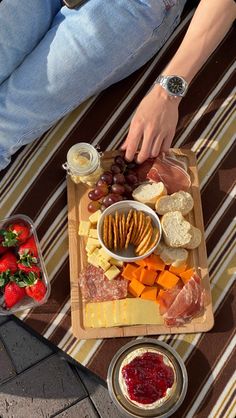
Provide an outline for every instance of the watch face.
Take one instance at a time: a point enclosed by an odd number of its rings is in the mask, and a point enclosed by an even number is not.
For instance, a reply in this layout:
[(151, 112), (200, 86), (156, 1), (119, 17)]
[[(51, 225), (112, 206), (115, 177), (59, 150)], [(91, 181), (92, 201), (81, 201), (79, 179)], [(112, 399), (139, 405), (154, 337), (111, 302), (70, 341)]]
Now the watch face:
[(184, 91), (184, 84), (181, 78), (175, 76), (170, 78), (169, 78), (167, 82), (167, 87), (170, 92), (174, 95), (178, 95), (183, 93)]

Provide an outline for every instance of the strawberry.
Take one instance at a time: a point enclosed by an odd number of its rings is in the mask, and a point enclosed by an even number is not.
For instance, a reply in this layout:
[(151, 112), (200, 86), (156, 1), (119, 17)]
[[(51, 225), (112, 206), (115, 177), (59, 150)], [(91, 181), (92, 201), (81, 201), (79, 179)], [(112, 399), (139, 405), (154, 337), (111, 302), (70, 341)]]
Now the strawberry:
[(25, 264), (19, 263), (18, 264), (18, 268), (19, 270), (27, 275), (30, 273), (33, 273), (36, 277), (40, 277), (41, 273), (41, 270), (38, 266), (34, 265), (33, 265), (29, 267), (24, 265)]
[(15, 255), (9, 251), (7, 251), (0, 259), (0, 287), (2, 287), (6, 285), (11, 278), (13, 274), (17, 271), (17, 260)]
[(38, 279), (36, 283), (30, 286), (27, 286), (25, 289), (27, 295), (37, 301), (41, 301), (45, 295), (47, 289), (44, 283), (39, 279)]
[(28, 267), (31, 267), (31, 265), (37, 263), (38, 259), (38, 252), (36, 243), (33, 234), (25, 243), (21, 244), (18, 250), (18, 253), (20, 257), (20, 263), (21, 263)]
[(29, 238), (30, 234), (30, 228), (24, 224), (22, 223), (15, 223), (8, 226), (9, 227), (5, 230), (1, 230), (1, 235), (3, 238), (2, 245), (5, 247), (10, 247), (18, 245), (23, 243)]
[(25, 295), (25, 288), (20, 287), (14, 282), (10, 282), (5, 286), (4, 293), (5, 303), (7, 308), (10, 308), (20, 301)]
[(0, 258), (0, 273), (5, 272), (8, 270), (10, 270), (10, 272), (14, 274), (17, 270), (17, 261), (16, 257), (12, 252), (8, 251)]

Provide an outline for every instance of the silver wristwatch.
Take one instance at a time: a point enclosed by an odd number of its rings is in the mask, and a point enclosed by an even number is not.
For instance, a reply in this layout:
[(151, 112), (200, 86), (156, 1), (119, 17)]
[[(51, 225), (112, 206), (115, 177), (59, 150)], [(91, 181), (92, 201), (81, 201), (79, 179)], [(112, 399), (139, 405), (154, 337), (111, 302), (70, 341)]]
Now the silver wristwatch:
[(188, 84), (186, 80), (185, 79), (179, 76), (175, 75), (164, 76), (166, 75), (159, 75), (154, 84), (160, 84), (167, 92), (170, 96), (179, 97), (184, 97), (186, 93), (188, 88)]

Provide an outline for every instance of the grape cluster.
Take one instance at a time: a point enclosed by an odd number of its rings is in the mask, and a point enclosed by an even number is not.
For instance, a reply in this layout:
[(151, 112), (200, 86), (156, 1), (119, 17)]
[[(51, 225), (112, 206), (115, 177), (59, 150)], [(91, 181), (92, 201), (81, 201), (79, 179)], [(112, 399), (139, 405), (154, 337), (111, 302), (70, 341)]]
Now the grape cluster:
[(127, 163), (122, 156), (116, 156), (114, 162), (111, 166), (110, 171), (105, 171), (100, 177), (96, 184), (96, 187), (87, 194), (90, 200), (88, 207), (88, 212), (94, 212), (99, 209), (104, 210), (112, 204), (120, 201), (132, 198), (132, 191), (136, 188), (138, 183), (138, 179), (135, 170), (136, 166), (137, 166), (135, 162)]

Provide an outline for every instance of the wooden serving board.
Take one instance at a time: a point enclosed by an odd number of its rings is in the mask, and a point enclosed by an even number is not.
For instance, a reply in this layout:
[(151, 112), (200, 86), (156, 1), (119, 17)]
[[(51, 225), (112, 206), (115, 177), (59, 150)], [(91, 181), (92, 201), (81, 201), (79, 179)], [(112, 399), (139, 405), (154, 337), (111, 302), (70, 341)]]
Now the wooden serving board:
[[(200, 246), (196, 249), (189, 252), (188, 265), (193, 266), (197, 269), (201, 277), (205, 292), (206, 306), (203, 314), (195, 318), (189, 323), (184, 326), (178, 327), (168, 327), (164, 324), (152, 325), (121, 326), (106, 328), (85, 328), (83, 323), (84, 307), (78, 281), (79, 272), (87, 265), (87, 257), (85, 249), (85, 238), (78, 236), (79, 220), (87, 220), (90, 214), (87, 209), (88, 201), (88, 187), (82, 184), (75, 185), (68, 175), (67, 181), (68, 199), (68, 219), (69, 241), (70, 274), (71, 292), (71, 303), (72, 329), (73, 333), (77, 338), (82, 339), (102, 338), (167, 334), (204, 332), (209, 330), (213, 327), (214, 321), (212, 306), (209, 276), (208, 273), (206, 248), (204, 237), (204, 229), (201, 200), (196, 159), (195, 155), (192, 151), (188, 150), (173, 149), (175, 155), (186, 162), (191, 180), (191, 187), (190, 191), (194, 200), (194, 208), (188, 216), (188, 219), (191, 223), (202, 231), (202, 240)], [(103, 158), (103, 166), (105, 169), (109, 168), (113, 160), (114, 156), (119, 155), (119, 151), (109, 151), (104, 153)]]

